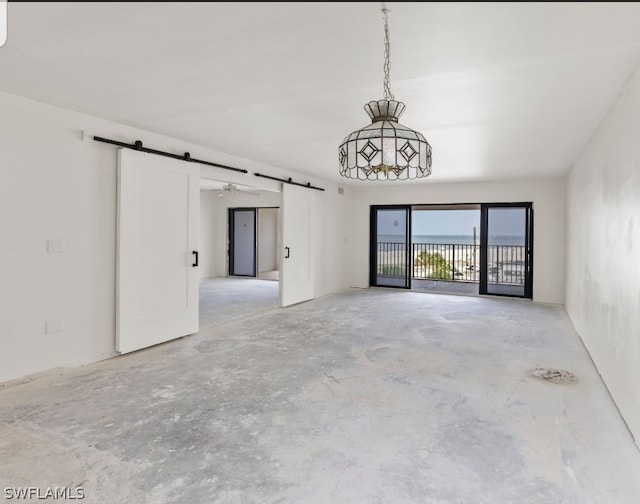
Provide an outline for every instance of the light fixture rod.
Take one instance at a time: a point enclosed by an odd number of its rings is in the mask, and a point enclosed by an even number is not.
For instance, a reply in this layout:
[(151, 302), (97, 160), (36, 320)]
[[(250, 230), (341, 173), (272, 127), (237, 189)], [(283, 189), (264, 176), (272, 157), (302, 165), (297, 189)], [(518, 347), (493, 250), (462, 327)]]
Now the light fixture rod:
[(382, 6), (382, 10), (384, 18), (384, 33), (385, 37), (384, 46), (385, 47), (384, 54), (384, 96), (385, 100), (394, 100), (394, 96), (391, 91), (390, 84), (390, 43), (388, 23), (388, 10), (383, 2)]

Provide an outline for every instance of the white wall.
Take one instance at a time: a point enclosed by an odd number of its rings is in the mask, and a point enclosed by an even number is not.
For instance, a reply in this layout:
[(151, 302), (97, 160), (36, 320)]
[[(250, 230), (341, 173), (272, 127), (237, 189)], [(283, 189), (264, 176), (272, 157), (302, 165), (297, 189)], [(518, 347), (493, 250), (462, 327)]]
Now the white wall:
[[(113, 356), (115, 352), (115, 250), (116, 228), (116, 147), (82, 139), (82, 131), (130, 143), (138, 139), (151, 148), (179, 153), (190, 152), (193, 157), (250, 170), (248, 175), (207, 166), (200, 167), (204, 177), (278, 190), (280, 183), (253, 176), (254, 172), (335, 187), (316, 179), (116, 123), (0, 92), (0, 227), (2, 233), (0, 251), (0, 382), (54, 367), (78, 365)], [(324, 281), (325, 290), (338, 290), (344, 283), (339, 270)], [(65, 240), (65, 253), (47, 253), (48, 239)], [(61, 332), (45, 334), (46, 320), (61, 325)], [(342, 255), (340, 249), (328, 247), (324, 253)], [(328, 218), (337, 218), (335, 213), (327, 212)]]
[(217, 227), (217, 222), (214, 216), (217, 211), (217, 193), (205, 190), (200, 190), (200, 229), (199, 252), (200, 274), (201, 279), (214, 277), (216, 269), (215, 250), (216, 245), (220, 239), (224, 239), (224, 236), (219, 236), (219, 231)]
[(279, 248), (278, 234), (279, 224), (278, 220), (279, 208), (262, 208), (258, 210), (258, 269), (259, 273), (267, 271), (278, 270)]
[(640, 441), (640, 141), (640, 73), (636, 72), (599, 129), (568, 175), (567, 190), (567, 240), (566, 309), (635, 438)]
[(394, 186), (363, 182), (361, 186), (353, 190), (351, 205), (352, 220), (348, 254), (349, 258), (350, 285), (354, 287), (367, 287), (369, 283), (369, 231), (370, 205), (391, 204), (430, 204), (461, 203), (533, 202), (534, 214), (534, 257), (533, 300), (537, 302), (562, 304), (564, 300), (564, 253), (565, 185), (564, 178), (474, 183), (441, 183), (417, 182)]

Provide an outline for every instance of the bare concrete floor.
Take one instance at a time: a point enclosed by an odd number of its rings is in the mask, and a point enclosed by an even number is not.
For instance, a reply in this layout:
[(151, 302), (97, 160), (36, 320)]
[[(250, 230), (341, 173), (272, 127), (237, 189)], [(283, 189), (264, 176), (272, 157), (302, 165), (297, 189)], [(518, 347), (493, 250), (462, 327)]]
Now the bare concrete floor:
[(205, 279), (201, 280), (199, 287), (199, 307), (200, 327), (204, 328), (213, 325), (222, 325), (240, 317), (254, 316), (260, 313), (273, 310), (279, 307), (279, 283), (272, 281), (247, 277), (225, 277)]
[[(509, 299), (437, 295), (385, 289), (352, 290), (288, 308), (246, 313), (209, 327), (195, 335), (81, 368), (44, 373), (25, 383), (0, 389), (0, 486), (82, 486), (88, 503), (482, 503), (599, 504), (640, 502), (640, 454), (562, 308)], [(578, 376), (575, 383), (554, 384), (531, 375), (536, 367), (562, 368)]]
[(474, 296), (479, 296), (479, 283), (430, 280), (418, 279), (413, 278), (411, 284), (412, 291), (423, 292), (427, 292), (441, 294), (452, 294)]

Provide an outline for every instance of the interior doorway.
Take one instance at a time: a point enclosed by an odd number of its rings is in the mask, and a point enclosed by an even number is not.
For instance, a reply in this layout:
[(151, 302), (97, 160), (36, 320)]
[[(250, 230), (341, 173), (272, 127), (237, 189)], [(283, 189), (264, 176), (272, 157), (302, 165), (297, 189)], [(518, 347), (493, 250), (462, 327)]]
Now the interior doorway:
[(255, 277), (257, 269), (257, 208), (229, 208), (229, 276), (242, 276)]
[(228, 208), (229, 252), (229, 276), (241, 276), (278, 281), (280, 269), (279, 239), (279, 207), (253, 207), (251, 208)]
[[(280, 281), (266, 281), (262, 277), (263, 266), (268, 263), (268, 252), (276, 256), (275, 269), (272, 262), (268, 269), (279, 273), (279, 253), (277, 249), (280, 243), (279, 228), (280, 210), (282, 203), (281, 187), (251, 186), (223, 180), (201, 178), (200, 197), (200, 266), (199, 300), (201, 328), (225, 323), (235, 318), (264, 312), (278, 307)], [(235, 228), (236, 240), (229, 240)], [(233, 242), (236, 250), (231, 250)]]
[(533, 237), (533, 214), (532, 203), (424, 205), (388, 205), (371, 207), (370, 286), (392, 287), (439, 293), (472, 295), (489, 294), (532, 299)]

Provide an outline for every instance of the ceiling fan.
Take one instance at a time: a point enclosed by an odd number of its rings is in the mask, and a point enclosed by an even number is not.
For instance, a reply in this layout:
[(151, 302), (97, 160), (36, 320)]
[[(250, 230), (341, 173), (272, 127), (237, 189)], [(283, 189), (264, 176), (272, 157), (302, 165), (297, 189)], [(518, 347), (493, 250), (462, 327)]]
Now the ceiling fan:
[(214, 190), (213, 192), (219, 192), (218, 197), (221, 198), (227, 195), (233, 195), (240, 192), (257, 196), (261, 195), (259, 192), (255, 192), (242, 189), (235, 185), (228, 183), (230, 184), (225, 184), (222, 188), (218, 190)]

